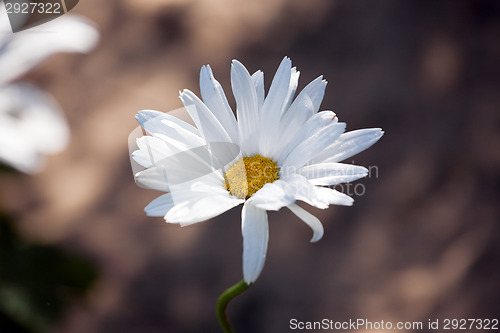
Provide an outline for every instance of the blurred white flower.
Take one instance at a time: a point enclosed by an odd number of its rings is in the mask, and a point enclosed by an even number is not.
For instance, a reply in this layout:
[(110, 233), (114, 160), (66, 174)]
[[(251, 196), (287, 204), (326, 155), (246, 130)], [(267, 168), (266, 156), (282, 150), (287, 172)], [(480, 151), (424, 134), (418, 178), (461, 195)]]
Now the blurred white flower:
[(353, 198), (326, 186), (353, 181), (366, 176), (369, 170), (360, 166), (338, 163), (371, 146), (384, 134), (380, 128), (365, 129), (344, 133), (346, 123), (339, 123), (333, 111), (318, 111), (324, 95), (326, 83), (321, 76), (311, 82), (293, 99), (298, 83), (299, 73), (291, 64), (291, 59), (284, 57), (273, 80), (269, 92), (265, 98), (263, 73), (259, 71), (251, 75), (241, 63), (234, 59), (231, 70), (232, 89), (237, 105), (237, 120), (231, 109), (221, 86), (214, 77), (209, 66), (201, 68), (200, 81), (202, 101), (188, 89), (180, 93), (180, 97), (197, 128), (169, 115), (156, 111), (140, 111), (136, 119), (150, 135), (137, 139), (138, 149), (133, 154), (133, 159), (147, 169), (135, 174), (138, 183), (152, 189), (169, 192), (153, 200), (144, 210), (151, 216), (164, 216), (166, 221), (183, 225), (204, 221), (242, 203), (243, 267), (244, 280), (248, 285), (257, 279), (264, 265), (268, 241), (268, 222), (267, 211), (287, 207), (313, 229), (312, 242), (318, 241), (323, 235), (323, 226), (318, 219), (295, 203), (298, 199), (318, 208), (324, 209), (331, 205), (352, 205)]
[(98, 39), (98, 32), (90, 21), (82, 17), (67, 14), (52, 21), (24, 31), (13, 34), (9, 25), (9, 21), (3, 3), (0, 7), (0, 161), (26, 173), (36, 173), (42, 168), (44, 155), (57, 153), (61, 151), (67, 146), (69, 139), (69, 129), (65, 119), (57, 103), (51, 96), (32, 85), (12, 82), (30, 70), (49, 56), (58, 52), (86, 52), (93, 48)]

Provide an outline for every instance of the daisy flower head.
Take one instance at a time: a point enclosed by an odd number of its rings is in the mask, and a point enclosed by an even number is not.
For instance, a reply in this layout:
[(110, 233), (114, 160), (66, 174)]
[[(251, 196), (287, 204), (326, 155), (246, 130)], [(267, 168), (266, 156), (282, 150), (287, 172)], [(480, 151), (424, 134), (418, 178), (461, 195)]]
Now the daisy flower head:
[(63, 114), (58, 104), (52, 96), (31, 84), (13, 82), (44, 60), (54, 54), (60, 52), (86, 52), (94, 47), (98, 39), (98, 32), (90, 21), (80, 16), (68, 14), (42, 25), (17, 33), (13, 34), (9, 25), (9, 19), (4, 5), (0, 3), (0, 161), (26, 173), (35, 173), (41, 170), (44, 155), (58, 153), (66, 147), (69, 141), (70, 132)]
[(257, 279), (264, 265), (269, 237), (267, 211), (288, 208), (313, 230), (312, 243), (323, 237), (323, 226), (317, 218), (295, 203), (301, 200), (322, 210), (331, 205), (352, 205), (352, 198), (327, 186), (353, 181), (366, 176), (369, 170), (360, 166), (338, 163), (373, 145), (384, 134), (380, 128), (358, 130), (344, 133), (346, 125), (331, 111), (319, 111), (327, 83), (321, 76), (312, 81), (294, 98), (298, 83), (299, 73), (286, 56), (279, 66), (266, 97), (264, 89), (264, 74), (260, 70), (251, 75), (241, 62), (233, 60), (231, 68), (231, 83), (236, 105), (236, 117), (229, 105), (225, 93), (208, 65), (202, 67), (200, 75), (201, 99), (188, 89), (180, 91), (180, 98), (196, 127), (165, 113), (147, 110), (139, 112), (136, 118), (149, 135), (140, 137), (137, 141), (138, 150), (133, 152), (132, 158), (146, 169), (135, 174), (137, 183), (149, 188), (167, 192), (151, 202), (144, 210), (150, 216), (163, 216), (167, 222), (186, 225), (210, 219), (242, 203), (243, 273), (245, 283), (250, 284)]

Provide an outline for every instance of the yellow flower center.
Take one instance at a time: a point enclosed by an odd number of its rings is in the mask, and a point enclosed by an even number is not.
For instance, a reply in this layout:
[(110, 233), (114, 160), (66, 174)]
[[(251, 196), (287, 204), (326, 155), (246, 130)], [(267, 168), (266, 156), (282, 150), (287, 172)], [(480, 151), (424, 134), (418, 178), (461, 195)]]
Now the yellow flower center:
[(228, 191), (233, 195), (241, 199), (247, 199), (263, 187), (267, 183), (271, 183), (279, 179), (279, 168), (276, 163), (271, 159), (258, 154), (251, 157), (245, 157), (241, 158), (234, 164), (233, 164), (225, 174), (225, 185)]

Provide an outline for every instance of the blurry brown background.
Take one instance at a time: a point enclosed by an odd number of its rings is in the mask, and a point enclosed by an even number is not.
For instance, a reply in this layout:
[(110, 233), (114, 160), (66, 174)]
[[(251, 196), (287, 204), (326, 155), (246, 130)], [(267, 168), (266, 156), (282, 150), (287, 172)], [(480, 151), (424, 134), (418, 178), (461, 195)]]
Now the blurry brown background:
[(324, 211), (311, 209), (325, 224), (325, 237), (318, 243), (310, 245), (311, 230), (286, 210), (270, 214), (270, 241), (266, 265), (256, 284), (230, 304), (229, 313), (238, 332), (288, 332), (290, 319), (310, 321), (328, 318), (337, 321), (362, 318), (374, 321), (425, 321), (437, 318), (500, 318), (500, 245), (499, 241), (500, 157), (500, 1), (304, 1), (140, 0), (85, 0), (73, 10), (97, 22), (102, 42), (89, 55), (57, 54), (26, 76), (56, 96), (66, 113), (72, 132), (72, 141), (65, 153), (49, 158), (44, 171), (39, 175), (1, 174), (0, 202), (24, 236), (38, 242), (61, 245), (85, 255), (97, 264), (100, 278), (84, 299), (71, 308), (54, 333), (121, 332), (218, 332), (214, 310), (216, 299), (225, 288), (241, 279), (240, 206), (207, 222), (183, 228), (144, 215), (143, 207), (160, 193), (138, 188), (132, 178), (126, 137), (137, 125), (133, 116), (141, 109), (171, 110), (181, 106), (177, 91), (187, 88), (199, 93), (198, 76), (201, 65), (210, 64), (232, 103), (230, 84), (230, 61), (236, 57), (252, 72), (263, 69), (267, 88), (282, 57), (288, 55), (301, 73), (299, 89), (322, 73), (329, 82), (321, 109), (333, 109), (350, 130), (368, 127), (382, 127), (387, 134), (376, 145), (353, 159), (356, 164), (378, 167), (378, 174), (359, 182), (367, 188), (352, 207), (332, 207)]

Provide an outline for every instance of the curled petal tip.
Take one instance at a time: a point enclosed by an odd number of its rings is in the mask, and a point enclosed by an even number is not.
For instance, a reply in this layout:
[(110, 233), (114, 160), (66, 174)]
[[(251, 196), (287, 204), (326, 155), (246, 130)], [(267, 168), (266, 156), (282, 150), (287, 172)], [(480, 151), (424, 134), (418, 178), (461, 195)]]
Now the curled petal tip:
[(317, 236), (319, 235), (313, 235), (313, 236), (310, 241), (312, 243), (318, 242), (318, 241), (322, 239), (323, 235)]

